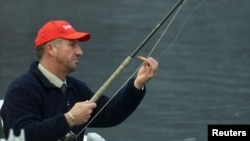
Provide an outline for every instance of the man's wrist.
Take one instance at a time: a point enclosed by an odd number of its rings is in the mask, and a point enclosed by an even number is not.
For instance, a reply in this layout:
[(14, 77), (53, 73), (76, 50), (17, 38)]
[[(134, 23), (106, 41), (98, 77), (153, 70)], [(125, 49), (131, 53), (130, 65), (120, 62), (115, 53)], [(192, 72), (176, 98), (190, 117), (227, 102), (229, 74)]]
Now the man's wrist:
[(137, 81), (135, 79), (134, 83), (134, 87), (138, 90), (142, 90), (140, 91), (144, 90), (144, 85), (139, 85)]
[(74, 126), (74, 119), (73, 115), (69, 112), (65, 113), (64, 115), (69, 126), (72, 127)]

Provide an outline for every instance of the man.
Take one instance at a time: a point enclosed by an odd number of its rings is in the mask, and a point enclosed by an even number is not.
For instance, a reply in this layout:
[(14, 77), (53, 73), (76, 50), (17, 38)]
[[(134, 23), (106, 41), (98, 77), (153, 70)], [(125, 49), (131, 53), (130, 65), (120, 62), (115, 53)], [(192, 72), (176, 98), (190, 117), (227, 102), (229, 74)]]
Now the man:
[[(14, 130), (15, 135), (19, 135), (21, 129), (25, 130), (26, 141), (52, 141), (63, 140), (66, 134), (70, 132), (76, 134), (80, 132), (93, 115), (97, 113), (110, 98), (106, 96), (101, 96), (96, 103), (88, 102), (94, 94), (86, 84), (82, 81), (72, 77), (68, 74), (76, 70), (79, 59), (83, 52), (79, 45), (79, 41), (89, 41), (91, 34), (83, 32), (77, 32), (67, 21), (59, 20), (57, 21), (49, 21), (40, 29), (35, 40), (35, 44), (38, 60), (32, 63), (28, 72), (16, 79), (9, 87), (5, 96), (4, 103), (1, 112), (2, 119), (3, 119), (5, 134), (7, 138), (10, 129)], [(88, 127), (111, 127), (119, 124), (127, 118), (136, 108), (145, 94), (146, 90), (145, 85), (149, 80), (155, 76), (158, 66), (158, 62), (149, 56), (138, 72), (136, 78), (131, 79), (118, 93), (97, 117), (90, 123)], [(84, 132), (77, 137), (76, 141), (82, 141)]]

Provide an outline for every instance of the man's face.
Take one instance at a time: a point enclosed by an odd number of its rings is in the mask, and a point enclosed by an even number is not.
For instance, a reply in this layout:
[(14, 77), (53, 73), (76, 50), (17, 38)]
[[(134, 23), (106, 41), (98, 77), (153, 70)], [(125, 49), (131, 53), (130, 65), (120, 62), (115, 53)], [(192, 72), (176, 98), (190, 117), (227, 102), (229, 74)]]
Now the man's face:
[(62, 71), (69, 73), (75, 70), (76, 70), (77, 66), (79, 59), (78, 61), (79, 56), (83, 55), (83, 52), (81, 48), (80, 49), (79, 41), (77, 40), (71, 40), (61, 39), (60, 43), (58, 43), (58, 46), (56, 48), (57, 51), (56, 52), (55, 61), (60, 64)]

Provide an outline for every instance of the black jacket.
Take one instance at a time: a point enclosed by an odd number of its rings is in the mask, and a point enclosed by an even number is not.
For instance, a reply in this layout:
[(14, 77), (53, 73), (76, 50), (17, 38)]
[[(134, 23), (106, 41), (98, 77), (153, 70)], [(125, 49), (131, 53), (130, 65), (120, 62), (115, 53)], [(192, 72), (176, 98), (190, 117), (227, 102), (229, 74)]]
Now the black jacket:
[[(7, 91), (1, 113), (4, 125), (5, 136), (8, 137), (9, 129), (14, 129), (15, 135), (19, 135), (21, 129), (25, 129), (25, 135), (26, 141), (56, 141), (71, 130), (76, 134), (78, 134), (85, 125), (76, 126), (71, 129), (70, 128), (65, 118), (64, 114), (77, 102), (89, 100), (93, 95), (93, 93), (85, 83), (70, 76), (67, 76), (67, 92), (66, 96), (63, 95), (59, 88), (56, 87), (47, 80), (37, 67), (38, 62), (32, 63), (29, 71), (12, 82)], [(111, 127), (119, 124), (127, 118), (136, 108), (145, 94), (145, 89), (142, 91), (136, 89), (133, 84), (134, 78), (127, 83), (127, 84), (114, 98), (108, 105), (91, 123), (88, 127)], [(93, 115), (110, 99), (106, 96), (101, 96), (97, 103), (97, 107), (93, 113)], [(82, 141), (84, 133), (83, 133), (78, 137), (77, 141)]]

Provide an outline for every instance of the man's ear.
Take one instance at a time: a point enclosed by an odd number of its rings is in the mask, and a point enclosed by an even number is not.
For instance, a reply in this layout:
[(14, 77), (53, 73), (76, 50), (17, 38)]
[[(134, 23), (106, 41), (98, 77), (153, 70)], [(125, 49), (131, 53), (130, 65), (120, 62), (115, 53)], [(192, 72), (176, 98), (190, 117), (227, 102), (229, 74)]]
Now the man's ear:
[(51, 56), (55, 56), (56, 52), (57, 51), (55, 47), (53, 47), (53, 45), (49, 42), (45, 45), (46, 51), (46, 53)]

